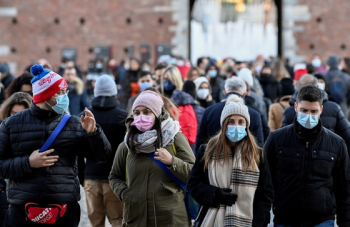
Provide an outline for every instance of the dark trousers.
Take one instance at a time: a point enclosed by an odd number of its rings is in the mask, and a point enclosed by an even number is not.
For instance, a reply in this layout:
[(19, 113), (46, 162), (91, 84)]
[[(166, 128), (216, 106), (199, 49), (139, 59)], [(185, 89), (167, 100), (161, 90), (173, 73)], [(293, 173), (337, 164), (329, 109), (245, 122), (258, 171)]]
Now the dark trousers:
[(3, 227), (4, 225), (7, 212), (9, 204), (7, 201), (6, 190), (0, 189), (0, 227)]
[(11, 204), (8, 209), (8, 210), (4, 227), (41, 227), (45, 226), (56, 227), (78, 227), (80, 220), (80, 207), (77, 201), (73, 203), (69, 203), (66, 211), (62, 218), (59, 219), (55, 224), (51, 225), (38, 224), (26, 219), (25, 209), (24, 205), (15, 205)]

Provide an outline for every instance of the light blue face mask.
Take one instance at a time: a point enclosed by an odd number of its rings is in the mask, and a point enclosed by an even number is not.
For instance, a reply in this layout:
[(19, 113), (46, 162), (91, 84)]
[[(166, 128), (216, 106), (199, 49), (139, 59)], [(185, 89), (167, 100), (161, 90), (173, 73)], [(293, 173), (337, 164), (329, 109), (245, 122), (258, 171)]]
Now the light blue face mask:
[(228, 125), (227, 127), (226, 134), (227, 138), (232, 142), (237, 142), (241, 140), (245, 137), (247, 136), (246, 127), (244, 126), (240, 126)]
[(147, 88), (150, 87), (154, 86), (150, 83), (141, 83), (140, 86), (140, 90), (143, 91)]
[(69, 99), (67, 94), (63, 94), (65, 95), (62, 95), (58, 97), (56, 97), (56, 101), (57, 101), (56, 105), (50, 107), (56, 112), (56, 113), (61, 114), (67, 110), (69, 106)]
[(305, 128), (310, 129), (314, 128), (318, 123), (319, 119), (319, 116), (317, 115), (306, 114), (301, 112), (298, 112), (298, 115), (297, 120), (301, 126), (302, 125)]
[(209, 70), (208, 73), (209, 74), (211, 78), (213, 78), (217, 76), (217, 71), (215, 70)]

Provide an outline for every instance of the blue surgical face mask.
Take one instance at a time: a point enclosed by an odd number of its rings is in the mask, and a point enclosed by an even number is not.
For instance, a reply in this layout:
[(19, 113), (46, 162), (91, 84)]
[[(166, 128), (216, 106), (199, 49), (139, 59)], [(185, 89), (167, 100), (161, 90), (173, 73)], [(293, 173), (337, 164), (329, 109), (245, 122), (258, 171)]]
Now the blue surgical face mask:
[(56, 101), (57, 101), (56, 105), (52, 106), (51, 107), (56, 113), (61, 114), (67, 110), (69, 106), (69, 99), (67, 94), (66, 94), (56, 97)]
[(140, 90), (143, 91), (147, 88), (150, 87), (154, 86), (150, 83), (141, 83), (140, 86)]
[(312, 61), (312, 65), (317, 68), (320, 66), (321, 66), (321, 60), (319, 59), (313, 59)]
[(104, 66), (100, 63), (96, 64), (95, 68), (96, 66), (96, 69), (102, 69), (103, 67)]
[(172, 91), (176, 89), (175, 85), (174, 85), (168, 80), (167, 79), (164, 83), (164, 89), (167, 91)]
[(301, 112), (298, 112), (297, 120), (301, 126), (302, 125), (304, 128), (311, 129), (313, 128), (318, 124), (319, 120), (319, 116), (317, 115), (306, 114)]
[(241, 140), (245, 137), (247, 136), (246, 127), (244, 126), (240, 126), (228, 125), (226, 131), (226, 135), (228, 139), (232, 142), (237, 142)]
[(209, 74), (211, 78), (213, 78), (217, 76), (217, 71), (215, 70), (209, 70), (208, 73)]

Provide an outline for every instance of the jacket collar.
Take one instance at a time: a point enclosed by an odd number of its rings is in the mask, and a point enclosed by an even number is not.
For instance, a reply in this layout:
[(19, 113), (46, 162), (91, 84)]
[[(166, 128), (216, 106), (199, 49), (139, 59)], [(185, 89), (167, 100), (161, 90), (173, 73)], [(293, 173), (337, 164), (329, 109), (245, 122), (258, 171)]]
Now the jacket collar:
[[(32, 115), (37, 118), (44, 121), (48, 120), (49, 121), (57, 118), (62, 114), (58, 114), (52, 111), (42, 109), (37, 106), (33, 103), (32, 103), (30, 108), (29, 110)], [(65, 114), (64, 112), (63, 114)]]
[(290, 95), (285, 95), (287, 96), (283, 96), (279, 99), (280, 103), (282, 101), (289, 101), (292, 96)]
[(242, 98), (243, 100), (244, 98), (241, 94), (234, 92), (230, 92), (225, 95), (223, 100), (221, 101), (224, 102), (225, 102), (229, 96), (234, 94)]
[(317, 125), (313, 128), (312, 129), (308, 129), (299, 124), (299, 123), (297, 120), (297, 115), (294, 120), (294, 130), (298, 138), (303, 141), (308, 142), (312, 142), (316, 140), (322, 133), (324, 129), (323, 128), (322, 123), (320, 118), (319, 121)]
[(91, 105), (94, 109), (111, 109), (115, 108), (119, 106), (119, 103), (116, 97), (112, 96), (99, 96), (97, 97), (96, 97), (92, 100)]

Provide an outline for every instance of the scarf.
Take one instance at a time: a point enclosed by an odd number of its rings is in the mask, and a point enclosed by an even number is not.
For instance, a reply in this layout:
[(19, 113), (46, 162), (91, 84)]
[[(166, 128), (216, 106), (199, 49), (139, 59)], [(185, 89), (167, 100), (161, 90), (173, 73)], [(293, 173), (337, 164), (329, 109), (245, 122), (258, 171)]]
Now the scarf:
[[(133, 141), (132, 142), (133, 146), (135, 147), (136, 153), (151, 153), (155, 151), (155, 146), (154, 144), (157, 139), (157, 133), (155, 129), (142, 133), (135, 136)], [(161, 124), (162, 133), (163, 139), (162, 147), (165, 147), (169, 144), (174, 142), (174, 138), (176, 134), (180, 131), (180, 125), (178, 121), (174, 121), (171, 117), (166, 118), (168, 119), (162, 121)], [(127, 138), (128, 134), (127, 132), (124, 138), (125, 145), (128, 147), (127, 142)], [(130, 153), (130, 149), (128, 148), (128, 149)]]
[(201, 227), (251, 227), (253, 219), (253, 205), (255, 193), (259, 178), (259, 169), (255, 162), (256, 171), (252, 170), (251, 166), (249, 166), (248, 170), (244, 171), (242, 167), (241, 156), (241, 152), (239, 149), (235, 154), (234, 158), (229, 158), (228, 160), (224, 160), (223, 154), (219, 157), (212, 156), (208, 166), (209, 183), (214, 186), (221, 188), (231, 188), (233, 193), (238, 196), (236, 203), (231, 206), (220, 205), (218, 208), (209, 208), (209, 209), (202, 223)]

